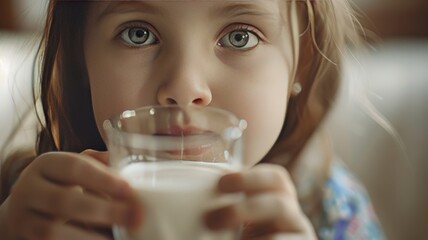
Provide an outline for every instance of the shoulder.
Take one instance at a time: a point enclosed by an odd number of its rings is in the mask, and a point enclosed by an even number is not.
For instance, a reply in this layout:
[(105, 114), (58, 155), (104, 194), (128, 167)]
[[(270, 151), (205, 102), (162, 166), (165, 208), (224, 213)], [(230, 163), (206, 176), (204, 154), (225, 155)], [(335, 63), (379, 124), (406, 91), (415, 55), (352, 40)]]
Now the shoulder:
[(352, 173), (348, 170), (344, 164), (338, 161), (334, 161), (331, 166), (330, 174), (324, 186), (323, 193), (323, 201), (322, 199), (323, 208), (320, 227), (318, 232), (321, 239), (384, 239), (381, 228), (367, 193), (363, 186)]

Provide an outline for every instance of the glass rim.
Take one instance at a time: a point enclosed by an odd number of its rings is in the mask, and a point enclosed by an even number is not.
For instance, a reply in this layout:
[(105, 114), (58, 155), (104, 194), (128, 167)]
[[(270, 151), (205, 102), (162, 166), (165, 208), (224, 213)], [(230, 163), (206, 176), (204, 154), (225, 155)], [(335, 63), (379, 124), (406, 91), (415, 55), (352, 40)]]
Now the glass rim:
[[(147, 106), (140, 107), (133, 109), (128, 109), (123, 111), (104, 120), (103, 125), (104, 130), (109, 130), (113, 129), (119, 132), (124, 132), (118, 128), (117, 123), (122, 119), (130, 119), (137, 116), (138, 113), (143, 112), (147, 112), (154, 116), (156, 109), (175, 109), (187, 111), (188, 110), (194, 111), (195, 110), (201, 111), (201, 110), (210, 112), (222, 115), (227, 116), (230, 121), (231, 119), (231, 125), (237, 128), (243, 132), (247, 127), (247, 122), (233, 113), (227, 110), (221, 108), (210, 106), (198, 106), (190, 105), (186, 106), (174, 105), (149, 105)], [(153, 114), (149, 112), (154, 111)]]

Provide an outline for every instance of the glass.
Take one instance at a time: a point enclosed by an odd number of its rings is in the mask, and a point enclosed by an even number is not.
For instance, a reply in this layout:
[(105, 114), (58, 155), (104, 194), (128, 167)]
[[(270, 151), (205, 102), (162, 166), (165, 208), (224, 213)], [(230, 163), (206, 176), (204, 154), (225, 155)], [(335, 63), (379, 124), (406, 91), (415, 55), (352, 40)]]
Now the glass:
[(113, 227), (115, 240), (139, 240), (143, 239), (168, 240), (227, 240), (238, 239), (239, 231), (233, 231), (213, 232), (206, 229), (202, 220), (203, 213), (211, 207), (237, 200), (242, 196), (238, 194), (220, 194), (215, 190), (220, 177), (228, 172), (238, 171), (242, 169), (243, 152), (242, 139), (243, 132), (246, 127), (246, 121), (238, 118), (231, 113), (217, 108), (207, 107), (151, 106), (132, 110), (128, 110), (104, 122), (104, 128), (107, 134), (111, 167), (135, 189), (139, 192), (144, 211), (144, 222), (140, 229), (131, 231), (117, 226)]

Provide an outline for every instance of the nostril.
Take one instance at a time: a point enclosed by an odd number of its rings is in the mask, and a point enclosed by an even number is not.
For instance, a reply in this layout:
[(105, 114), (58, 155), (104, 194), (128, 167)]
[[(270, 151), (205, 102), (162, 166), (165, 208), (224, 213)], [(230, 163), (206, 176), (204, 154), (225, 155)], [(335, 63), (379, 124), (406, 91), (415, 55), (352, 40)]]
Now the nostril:
[(197, 105), (203, 104), (204, 100), (202, 98), (198, 98), (192, 101), (192, 102)]
[(167, 98), (166, 100), (167, 104), (168, 104), (172, 105), (177, 104), (176, 100), (175, 100), (171, 98)]

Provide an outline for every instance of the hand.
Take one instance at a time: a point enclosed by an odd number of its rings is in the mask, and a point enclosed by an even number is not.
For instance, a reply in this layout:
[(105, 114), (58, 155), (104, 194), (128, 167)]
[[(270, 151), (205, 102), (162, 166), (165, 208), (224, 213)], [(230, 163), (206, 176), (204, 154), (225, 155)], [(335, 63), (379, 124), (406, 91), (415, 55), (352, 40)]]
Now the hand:
[(211, 211), (205, 215), (206, 225), (213, 230), (219, 230), (229, 228), (237, 228), (243, 224), (244, 228), (243, 232), (242, 239), (313, 239), (317, 239), (310, 222), (302, 211), (298, 202), (296, 191), (288, 172), (283, 167), (269, 164), (261, 164), (245, 172), (228, 174), (224, 176), (220, 179), (218, 188), (221, 192), (228, 193), (233, 193), (242, 192), (246, 194), (245, 200), (236, 204)]
[(137, 196), (126, 182), (110, 173), (108, 168), (102, 164), (106, 162), (105, 154), (92, 151), (85, 151), (84, 154), (79, 154), (58, 152), (44, 154), (35, 159), (21, 174), (14, 186), (8, 198), (0, 207), (0, 234), (3, 239), (35, 239), (64, 240), (69, 239), (90, 240), (106, 239), (108, 238), (96, 232), (81, 227), (88, 224), (99, 227), (117, 224), (129, 227), (135, 227), (141, 223), (141, 210), (138, 204)]

